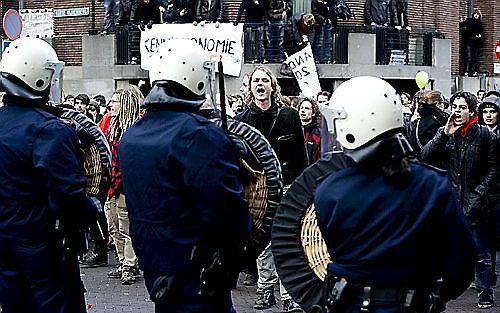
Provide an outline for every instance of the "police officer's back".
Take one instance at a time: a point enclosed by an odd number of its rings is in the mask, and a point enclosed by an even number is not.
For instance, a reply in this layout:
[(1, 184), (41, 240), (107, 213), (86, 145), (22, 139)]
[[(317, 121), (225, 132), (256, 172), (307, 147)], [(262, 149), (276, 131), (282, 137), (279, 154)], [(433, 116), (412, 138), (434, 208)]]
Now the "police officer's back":
[(156, 306), (157, 312), (232, 312), (230, 288), (234, 282), (232, 275), (238, 273), (236, 252), (241, 249), (243, 241), (249, 237), (249, 217), (247, 207), (242, 195), (243, 188), (238, 178), (239, 169), (230, 139), (222, 129), (196, 113), (204, 99), (208, 81), (202, 53), (195, 43), (185, 40), (173, 40), (162, 47), (156, 59), (152, 61), (150, 77), (155, 86), (145, 100), (146, 114), (124, 134), (119, 151), (123, 174), (123, 181), (129, 212), (131, 238), (141, 267), (144, 272), (146, 286)]
[[(337, 140), (344, 147), (346, 155), (355, 161), (356, 165), (330, 174), (317, 187), (315, 201), (318, 223), (333, 261), (328, 267), (328, 274), (331, 285), (329, 307), (336, 307), (336, 312), (359, 312), (362, 308), (374, 312), (402, 312), (406, 310), (427, 311), (431, 305), (443, 303), (460, 295), (469, 285), (473, 277), (474, 261), (474, 244), (463, 215), (445, 173), (423, 164), (410, 162), (407, 157), (411, 152), (410, 146), (400, 132), (403, 119), (401, 104), (395, 90), (387, 83), (374, 77), (357, 77), (336, 88), (329, 105), (321, 107), (331, 129), (336, 129)], [(365, 91), (355, 99), (351, 96), (360, 90)], [(342, 295), (336, 302), (334, 294), (341, 291)], [(431, 293), (435, 295), (435, 301), (428, 301)]]
[(80, 278), (75, 245), (71, 245), (75, 229), (95, 216), (98, 204), (86, 196), (84, 189), (86, 182), (83, 172), (83, 165), (79, 157), (78, 141), (74, 130), (50, 113), (51, 109), (47, 105), (52, 81), (58, 74), (57, 70), (62, 65), (52, 47), (40, 39), (24, 38), (13, 41), (4, 53), (0, 65), (0, 89), (6, 92), (0, 114), (0, 304), (4, 313), (15, 312), (46, 312), (77, 313), (86, 311), (83, 295), (84, 289)]

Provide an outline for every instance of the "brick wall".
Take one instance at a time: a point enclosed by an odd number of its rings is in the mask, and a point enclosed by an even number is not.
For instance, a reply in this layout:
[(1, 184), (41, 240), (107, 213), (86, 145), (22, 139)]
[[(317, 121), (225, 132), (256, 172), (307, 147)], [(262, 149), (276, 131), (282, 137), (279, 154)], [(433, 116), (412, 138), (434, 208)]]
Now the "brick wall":
[[(459, 55), (461, 45), (458, 22), (466, 17), (466, 6), (467, 0), (409, 0), (409, 24), (415, 32), (420, 32), (436, 30), (445, 34), (447, 38), (451, 39), (452, 47), (452, 74), (458, 74), (461, 62)], [(87, 34), (91, 26), (91, 16), (83, 17), (57, 18), (54, 22), (56, 36), (53, 42), (61, 58), (69, 65), (76, 65), (81, 64), (81, 34)], [(493, 48), (496, 40), (500, 39), (500, 3), (496, 0), (475, 0), (476, 5), (483, 11), (483, 22), (486, 35), (481, 62), (483, 70), (492, 72), (492, 63), (495, 57)], [(27, 0), (24, 8), (54, 8), (91, 7), (92, 0), (68, 0), (64, 1), (46, 0)], [(364, 25), (364, 8), (365, 0), (346, 0), (356, 18), (341, 23), (352, 25)], [(241, 0), (225, 0), (225, 8), (224, 21), (229, 22), (234, 20)], [(102, 30), (104, 15), (103, 2), (96, 0), (96, 14), (95, 23), (98, 30)]]

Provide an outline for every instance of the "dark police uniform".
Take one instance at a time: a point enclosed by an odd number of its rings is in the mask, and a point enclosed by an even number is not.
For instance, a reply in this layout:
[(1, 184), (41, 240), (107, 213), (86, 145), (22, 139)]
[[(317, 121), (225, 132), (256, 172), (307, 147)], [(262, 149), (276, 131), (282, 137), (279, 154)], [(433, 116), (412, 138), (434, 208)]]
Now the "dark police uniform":
[[(74, 229), (95, 217), (96, 207), (92, 199), (88, 198), (84, 189), (86, 182), (82, 168), (82, 163), (78, 156), (78, 141), (75, 131), (51, 114), (33, 105), (40, 105), (28, 100), (6, 95), (3, 100), (5, 106), (0, 109), (0, 292), (0, 305), (5, 313), (29, 313), (33, 312), (70, 313), (86, 312), (83, 294), (84, 288), (81, 279), (75, 250), (66, 250), (61, 243), (63, 236), (60, 231), (56, 231), (56, 222), (60, 217), (59, 229)], [(68, 241), (71, 236), (65, 236)]]
[(472, 238), (459, 204), (444, 171), (439, 171), (422, 164), (411, 163), (411, 175), (408, 180), (395, 183), (389, 181), (381, 175), (354, 166), (340, 170), (326, 177), (316, 190), (315, 202), (318, 224), (324, 237), (333, 261), (328, 267), (329, 276), (344, 277), (352, 288), (348, 289), (343, 306), (336, 312), (359, 312), (362, 306), (364, 287), (370, 287), (370, 312), (402, 312), (402, 303), (408, 300), (406, 290), (430, 291), (436, 280), (442, 278), (441, 294), (443, 302), (456, 298), (468, 287), (473, 278), (475, 254)]
[[(146, 286), (153, 299), (155, 292), (155, 283), (162, 277), (168, 280), (166, 295), (156, 302), (156, 312), (193, 312), (216, 313), (233, 312), (230, 294), (230, 288), (233, 283), (226, 274), (238, 271), (232, 255), (227, 251), (236, 251), (250, 235), (250, 222), (246, 202), (242, 197), (243, 187), (238, 178), (239, 169), (230, 140), (223, 130), (197, 114), (183, 111), (177, 107), (173, 109), (160, 108), (148, 111), (136, 124), (129, 128), (122, 138), (119, 153), (122, 168), (124, 189), (129, 213), (131, 238), (141, 268), (144, 272)], [(222, 251), (224, 272), (213, 277), (220, 283), (214, 296), (200, 295), (200, 269), (213, 260), (208, 256), (217, 250)], [(161, 104), (163, 108), (169, 105)]]

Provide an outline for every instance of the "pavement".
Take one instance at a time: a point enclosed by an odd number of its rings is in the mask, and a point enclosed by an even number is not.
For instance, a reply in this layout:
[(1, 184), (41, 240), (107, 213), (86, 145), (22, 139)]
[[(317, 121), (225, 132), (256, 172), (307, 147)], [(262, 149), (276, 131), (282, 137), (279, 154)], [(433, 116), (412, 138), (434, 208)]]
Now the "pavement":
[[(99, 268), (92, 268), (82, 269), (82, 277), (87, 291), (86, 298), (89, 308), (88, 313), (95, 313), (121, 312), (126, 313), (154, 313), (154, 305), (150, 300), (141, 277), (135, 284), (127, 286), (121, 285), (120, 279), (111, 279), (106, 276), (107, 272), (112, 267), (101, 267)], [(478, 309), (476, 305), (476, 291), (469, 289), (457, 299), (448, 303), (446, 313), (496, 313), (500, 312), (499, 308), (500, 302), (500, 287), (495, 290), (495, 298), (497, 303), (496, 307), (489, 309)], [(232, 294), (233, 302), (238, 313), (270, 313), (281, 312), (281, 301), (277, 301), (277, 305), (273, 308), (262, 311), (253, 309), (253, 305), (255, 300), (255, 287), (246, 287), (242, 285), (241, 278), (236, 290), (233, 290)], [(497, 254), (498, 265), (500, 266), (500, 253)], [(275, 293), (279, 300), (278, 287)]]

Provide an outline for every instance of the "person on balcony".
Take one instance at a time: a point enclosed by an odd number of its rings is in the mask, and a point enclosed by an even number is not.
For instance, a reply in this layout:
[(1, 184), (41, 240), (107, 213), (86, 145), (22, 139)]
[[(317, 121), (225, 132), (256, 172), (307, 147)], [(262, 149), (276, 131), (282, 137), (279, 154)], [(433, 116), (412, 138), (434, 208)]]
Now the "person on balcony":
[(390, 21), (390, 0), (367, 0), (365, 4), (364, 13), (365, 20), (367, 25), (376, 26), (388, 26)]
[(312, 12), (316, 20), (315, 27), (315, 33), (313, 45), (313, 52), (316, 63), (331, 63), (332, 55), (332, 47), (333, 43), (332, 38), (332, 29), (333, 5), (336, 0), (312, 0), (311, 4)]
[(472, 17), (467, 18), (467, 19), (459, 24), (463, 28), (463, 33), (465, 52), (465, 63), (464, 76), (476, 76), (478, 69), (478, 63), (483, 37), (483, 28), (481, 20), (482, 16), (480, 9), (474, 9)]
[(264, 48), (263, 41), (264, 43), (263, 20), (265, 12), (264, 7), (264, 0), (242, 0), (236, 18), (233, 23), (236, 27), (240, 23), (242, 14), (246, 11), (244, 29), (245, 37), (244, 35), (245, 62), (262, 63), (264, 55)]
[(104, 7), (105, 15), (103, 31), (102, 30), (101, 35), (106, 35), (115, 32), (115, 27), (119, 24), (120, 20), (121, 0), (104, 0)]
[(194, 23), (196, 26), (199, 22), (202, 27), (205, 22), (212, 22), (216, 23), (217, 28), (222, 21), (223, 15), (223, 0), (196, 0), (195, 5), (195, 13), (196, 19)]
[(149, 29), (151, 28), (153, 24), (159, 24), (161, 20), (161, 9), (159, 8), (164, 8), (164, 4), (157, 0), (141, 0), (135, 2), (132, 6), (131, 15), (130, 19), (132, 23), (138, 25), (141, 30), (144, 31), (146, 27)]
[[(298, 15), (293, 16), (292, 30), (293, 32), (294, 45), (290, 52), (294, 53), (305, 47), (309, 42), (313, 42), (315, 37), (315, 29), (316, 21), (314, 15), (311, 13), (303, 13)], [(314, 56), (316, 60), (317, 59), (315, 54)]]
[(284, 47), (283, 45), (284, 41), (284, 24), (286, 19), (285, 2), (284, 0), (265, 0), (264, 3), (266, 27), (267, 31), (267, 42), (268, 44), (266, 54), (267, 61), (273, 63), (280, 63), (285, 60)]
[(169, 23), (194, 23), (196, 15), (195, 14), (195, 0), (168, 0), (167, 4), (166, 15), (166, 21)]

